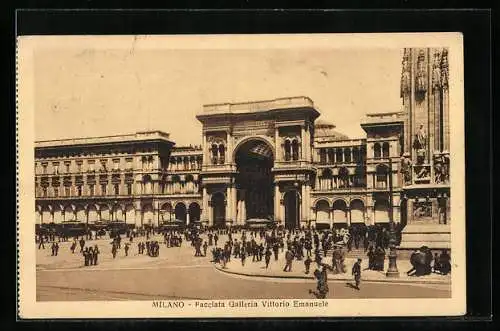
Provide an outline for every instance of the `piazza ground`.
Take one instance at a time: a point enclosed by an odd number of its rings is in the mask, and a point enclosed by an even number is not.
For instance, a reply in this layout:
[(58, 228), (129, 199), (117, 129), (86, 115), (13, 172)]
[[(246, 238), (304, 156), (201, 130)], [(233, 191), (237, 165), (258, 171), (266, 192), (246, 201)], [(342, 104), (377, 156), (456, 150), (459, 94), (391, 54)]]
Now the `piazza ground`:
[[(308, 290), (315, 290), (316, 284), (313, 279), (290, 279), (263, 277), (253, 277), (223, 272), (215, 268), (211, 261), (210, 248), (206, 257), (194, 257), (194, 250), (188, 242), (183, 242), (182, 247), (168, 248), (162, 243), (160, 247), (160, 256), (156, 258), (137, 254), (137, 242), (146, 238), (134, 238), (128, 257), (124, 257), (123, 245), (114, 261), (111, 254), (111, 240), (107, 239), (89, 241), (88, 245), (98, 245), (101, 252), (98, 266), (83, 266), (83, 258), (78, 249), (72, 255), (70, 251), (70, 242), (60, 243), (59, 255), (55, 257), (51, 256), (50, 244), (45, 245), (45, 249), (37, 249), (37, 269), (36, 273), (37, 301), (125, 300), (186, 299), (229, 299), (298, 298), (303, 299), (314, 298)], [(330, 290), (328, 298), (445, 298), (451, 296), (451, 287), (449, 283), (406, 282), (395, 280), (384, 282), (376, 282), (364, 281), (359, 291), (351, 286), (352, 281), (330, 279), (329, 284)], [(271, 267), (278, 269), (282, 268), (281, 259), (277, 262), (271, 261)], [(302, 262), (296, 261), (293, 267), (303, 269)], [(226, 240), (226, 236), (221, 236), (219, 245)], [(247, 258), (247, 264), (252, 265), (251, 258)], [(157, 240), (163, 242), (158, 235)]]

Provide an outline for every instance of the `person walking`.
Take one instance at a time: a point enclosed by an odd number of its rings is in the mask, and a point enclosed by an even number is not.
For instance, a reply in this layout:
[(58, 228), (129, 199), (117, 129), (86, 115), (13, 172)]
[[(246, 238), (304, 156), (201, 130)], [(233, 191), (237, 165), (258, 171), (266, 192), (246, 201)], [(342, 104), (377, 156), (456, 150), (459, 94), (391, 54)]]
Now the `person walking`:
[(128, 256), (129, 246), (130, 244), (129, 243), (125, 243), (124, 248), (125, 256)]
[(208, 246), (207, 241), (204, 241), (203, 248), (203, 256), (206, 257)]
[(97, 265), (98, 263), (98, 257), (99, 253), (100, 253), (97, 245), (94, 246), (93, 254), (92, 259), (93, 257), (93, 265)]
[(115, 243), (113, 243), (112, 250), (112, 254), (114, 260), (116, 257), (117, 251), (117, 247)]
[(285, 272), (291, 272), (292, 268), (292, 263), (294, 256), (291, 250), (287, 250), (285, 254), (285, 258), (286, 262), (285, 266), (283, 270)]
[(266, 268), (267, 270), (270, 262), (271, 256), (272, 255), (271, 251), (268, 246), (265, 252), (265, 262)]
[(362, 261), (359, 257), (352, 268), (352, 274), (354, 277), (355, 283), (355, 287), (358, 291), (360, 289), (359, 287), (361, 279), (361, 261)]
[(305, 260), (304, 259), (305, 270), (305, 274), (309, 274), (310, 270), (310, 266), (312, 262), (311, 258), (309, 257), (311, 256), (307, 256)]

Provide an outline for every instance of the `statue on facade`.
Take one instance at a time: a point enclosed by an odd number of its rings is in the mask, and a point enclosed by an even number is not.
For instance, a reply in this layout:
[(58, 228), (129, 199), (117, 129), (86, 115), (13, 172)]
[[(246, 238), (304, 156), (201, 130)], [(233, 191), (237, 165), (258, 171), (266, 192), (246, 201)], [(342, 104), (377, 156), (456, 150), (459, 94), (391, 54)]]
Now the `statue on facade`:
[(412, 163), (410, 159), (406, 153), (401, 158), (401, 168), (400, 173), (401, 171), (403, 177), (403, 181), (404, 185), (411, 184), (411, 175)]
[(417, 133), (416, 133), (414, 142), (413, 146), (416, 152), (417, 156), (417, 164), (423, 164), (425, 160), (426, 152), (427, 140), (427, 136), (423, 125), (420, 125), (420, 127)]
[(434, 90), (438, 90), (441, 86), (441, 57), (440, 52), (436, 50), (434, 54), (434, 59), (432, 73), (432, 86)]
[(409, 58), (409, 54), (410, 50), (405, 48), (402, 63), (401, 85), (401, 94), (400, 96), (402, 97), (410, 91), (410, 71)]
[(423, 50), (422, 49), (419, 53), (417, 61), (417, 70), (415, 80), (415, 91), (423, 97), (423, 93), (427, 92), (426, 82), (427, 78), (424, 60), (425, 62), (425, 55)]

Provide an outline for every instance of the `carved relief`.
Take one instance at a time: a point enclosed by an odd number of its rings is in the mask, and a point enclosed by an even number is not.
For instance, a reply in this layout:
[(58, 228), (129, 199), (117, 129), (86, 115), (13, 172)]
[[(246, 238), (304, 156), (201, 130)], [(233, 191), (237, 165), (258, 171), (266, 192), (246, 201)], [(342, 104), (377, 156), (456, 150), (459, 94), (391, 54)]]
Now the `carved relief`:
[(446, 155), (437, 155), (434, 160), (434, 179), (435, 183), (440, 184), (448, 184), (449, 182), (449, 157)]

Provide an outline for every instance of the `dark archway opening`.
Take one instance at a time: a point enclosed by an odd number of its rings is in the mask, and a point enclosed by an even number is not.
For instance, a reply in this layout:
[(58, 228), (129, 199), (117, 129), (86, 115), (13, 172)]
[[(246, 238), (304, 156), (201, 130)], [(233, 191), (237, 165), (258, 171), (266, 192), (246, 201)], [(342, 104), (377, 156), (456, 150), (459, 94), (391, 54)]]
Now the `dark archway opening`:
[(273, 153), (271, 147), (265, 142), (258, 140), (250, 140), (238, 148), (235, 158), (238, 173), (236, 177), (236, 184), (238, 191), (238, 201), (243, 201), (245, 206), (245, 219), (265, 219), (272, 220), (274, 212), (273, 196), (274, 192), (273, 176), (271, 172), (273, 165)]
[(191, 203), (189, 207), (190, 221), (191, 222), (199, 222), (200, 220), (200, 207), (198, 203)]
[(184, 203), (178, 203), (175, 207), (175, 216), (176, 220), (180, 220), (184, 222), (185, 224), (186, 220), (186, 207)]

